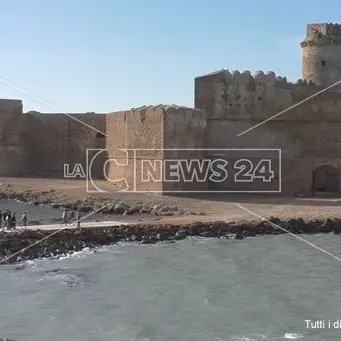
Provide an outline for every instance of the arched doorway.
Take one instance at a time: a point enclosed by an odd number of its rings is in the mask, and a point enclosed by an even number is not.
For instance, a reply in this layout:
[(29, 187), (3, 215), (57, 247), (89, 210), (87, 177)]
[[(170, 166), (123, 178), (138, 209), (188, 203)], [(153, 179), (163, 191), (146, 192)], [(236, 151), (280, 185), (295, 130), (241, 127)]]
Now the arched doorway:
[(91, 150), (91, 155), (89, 155), (89, 168), (91, 165), (91, 175), (92, 179), (105, 179), (105, 171), (104, 167), (105, 163), (108, 158), (108, 154), (106, 148), (106, 136), (99, 132), (95, 135), (94, 147), (95, 148)]
[(321, 194), (328, 195), (337, 195), (340, 191), (340, 177), (339, 173), (337, 169), (329, 165), (318, 166), (313, 172), (312, 183), (312, 189), (313, 195), (317, 195)]
[(103, 134), (99, 132), (96, 135), (95, 139), (96, 141), (96, 148), (101, 149), (105, 149), (106, 147), (106, 136)]

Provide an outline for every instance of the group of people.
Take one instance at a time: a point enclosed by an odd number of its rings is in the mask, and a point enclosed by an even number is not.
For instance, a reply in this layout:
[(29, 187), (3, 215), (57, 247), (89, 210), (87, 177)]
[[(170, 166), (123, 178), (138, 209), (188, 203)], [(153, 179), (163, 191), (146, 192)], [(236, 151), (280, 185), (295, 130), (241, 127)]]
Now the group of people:
[[(5, 228), (8, 230), (17, 228), (16, 227), (16, 213), (8, 209), (6, 209), (3, 213), (0, 209), (0, 228)], [(22, 225), (22, 227), (27, 227), (27, 212), (24, 212), (21, 219)]]
[[(0, 228), (4, 228), (8, 230), (14, 229), (17, 227), (16, 214), (16, 213), (8, 209), (6, 209), (3, 213), (0, 209)], [(80, 228), (80, 221), (82, 220), (81, 215), (81, 211), (79, 210), (74, 210), (76, 211), (71, 210), (70, 213), (66, 208), (63, 212), (62, 217), (62, 226), (65, 225), (71, 224), (75, 222), (77, 222), (77, 228)], [(22, 228), (26, 228), (28, 223), (27, 212), (24, 212), (24, 213), (21, 218)]]
[(66, 225), (75, 222), (77, 222), (77, 228), (80, 228), (81, 215), (81, 211), (79, 210), (76, 211), (72, 210), (71, 210), (70, 214), (69, 212), (66, 208), (63, 212), (62, 217), (62, 226), (63, 224)]

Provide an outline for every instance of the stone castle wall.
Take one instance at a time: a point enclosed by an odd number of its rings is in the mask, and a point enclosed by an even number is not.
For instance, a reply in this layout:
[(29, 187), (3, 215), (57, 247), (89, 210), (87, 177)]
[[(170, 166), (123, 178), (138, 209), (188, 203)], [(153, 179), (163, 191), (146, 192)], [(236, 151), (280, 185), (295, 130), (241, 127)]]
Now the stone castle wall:
[[(175, 106), (158, 105), (139, 108), (107, 115), (107, 140), (108, 156), (110, 163), (108, 173), (111, 180), (125, 178), (129, 183), (129, 188), (138, 191), (167, 191), (174, 189), (174, 183), (165, 183), (156, 179), (162, 176), (162, 166), (165, 159), (177, 159), (193, 157), (193, 154), (186, 153), (186, 155), (179, 149), (188, 148), (203, 148), (205, 144), (206, 119), (205, 113), (199, 110)], [(155, 175), (155, 180), (146, 181), (142, 179), (148, 179), (148, 169)], [(155, 167), (153, 172), (153, 167), (144, 167), (148, 162)], [(175, 185), (183, 189), (183, 182)], [(166, 149), (173, 149), (171, 152)]]
[[(320, 90), (318, 86), (301, 82), (297, 84), (292, 84), (272, 73), (229, 72), (224, 70), (195, 79), (195, 103), (196, 109), (163, 105), (138, 108), (133, 110), (103, 115), (99, 114), (74, 114), (73, 117), (107, 134), (107, 138), (103, 137), (100, 133), (64, 115), (56, 114), (22, 113), (22, 101), (0, 100), (0, 161), (0, 176), (46, 176), (63, 177), (63, 164), (73, 165), (79, 162), (86, 170), (86, 150), (89, 148), (105, 150), (94, 158), (91, 168), (93, 178), (103, 178), (103, 168), (114, 186), (122, 188), (122, 182), (113, 183), (115, 179), (126, 178), (129, 183), (129, 188), (143, 191), (208, 190), (208, 183), (177, 183), (157, 181), (141, 181), (141, 160), (160, 161), (167, 159), (203, 159), (210, 156), (206, 152), (173, 150), (164, 152), (163, 149), (252, 148), (276, 148), (282, 150), (282, 193), (291, 195), (297, 192), (311, 193), (312, 172), (317, 166), (328, 164), (340, 169), (341, 164), (339, 154), (341, 147), (341, 119), (338, 110), (341, 104), (341, 96), (335, 92), (327, 92), (275, 118), (243, 136), (237, 137), (238, 134)], [(135, 153), (132, 149), (140, 150)]]
[(27, 160), (28, 149), (26, 141), (26, 135), (25, 126), (22, 120), (22, 102), (19, 100), (9, 100), (1, 99), (0, 102), (0, 173), (4, 176), (17, 176), (24, 175), (27, 170), (26, 164)]
[[(22, 101), (5, 100), (0, 102), (0, 127), (1, 131), (0, 150), (0, 176), (23, 176), (52, 177), (61, 178), (64, 174), (64, 164), (69, 164), (72, 171), (74, 164), (81, 164), (85, 171), (88, 165), (93, 179), (110, 179), (114, 186), (121, 188), (124, 183), (119, 181), (115, 183), (115, 179), (126, 178), (129, 183), (130, 188), (143, 191), (160, 191), (173, 189), (174, 184), (165, 184), (161, 181), (141, 182), (140, 172), (144, 169), (141, 165), (141, 160), (162, 161), (166, 158), (172, 159), (188, 158), (193, 157), (193, 153), (183, 155), (181, 150), (165, 151), (163, 149), (203, 148), (205, 144), (206, 118), (205, 113), (199, 110), (175, 106), (167, 106), (163, 105), (143, 107), (128, 111), (105, 114), (72, 114), (72, 118), (62, 114), (44, 114), (36, 112), (22, 113)], [(156, 171), (161, 175), (162, 168)], [(100, 132), (108, 136), (103, 136)]]
[(195, 107), (207, 111), (207, 125), (206, 144), (207, 148), (274, 148), (282, 150), (282, 188), (285, 194), (293, 194), (297, 192), (311, 194), (312, 173), (314, 169), (320, 165), (328, 164), (340, 169), (341, 161), (341, 117), (339, 109), (341, 104), (341, 95), (336, 92), (330, 91), (324, 93), (291, 109), (256, 128), (238, 137), (239, 134), (290, 107), (324, 88), (312, 84), (308, 84), (302, 81), (296, 84), (287, 83), (285, 79), (277, 77), (272, 72), (268, 73), (258, 72), (254, 75), (247, 71), (242, 73), (223, 71), (195, 78)]
[[(142, 158), (154, 160), (160, 160), (164, 157), (162, 151), (164, 135), (163, 124), (163, 108), (151, 106), (149, 107), (144, 107), (131, 110), (108, 114), (107, 119), (107, 132), (108, 136), (107, 140), (108, 156), (110, 163), (108, 173), (112, 183), (117, 179), (126, 178), (128, 189), (133, 189), (140, 188), (138, 179), (135, 179), (134, 172), (136, 166), (135, 161)], [(145, 184), (145, 190), (158, 191), (162, 189), (162, 183), (153, 182)], [(156, 149), (151, 151), (138, 151), (138, 155), (134, 153), (138, 149)], [(125, 187), (126, 183), (118, 182), (117, 187)]]
[[(42, 114), (34, 112), (23, 114), (22, 109), (22, 102), (13, 100), (0, 100), (0, 176), (41, 176), (62, 177), (64, 173), (63, 165), (66, 163), (73, 165), (79, 163), (85, 167), (85, 157), (87, 148), (95, 148), (98, 143), (97, 133), (90, 128), (64, 115), (58, 114)], [(88, 115), (81, 114), (73, 116), (85, 123), (105, 132), (106, 125), (104, 115)]]
[[(96, 136), (97, 132), (81, 123), (61, 114), (24, 114), (23, 116), (27, 130), (27, 143), (30, 147), (30, 151), (28, 168), (33, 175), (46, 174), (59, 177), (63, 175), (63, 167), (64, 163), (68, 163), (72, 165), (79, 163), (85, 166), (86, 162), (86, 148), (96, 148), (98, 143)], [(96, 114), (73, 114), (72, 116), (85, 123), (92, 126), (100, 131), (105, 132), (105, 119), (104, 115)]]
[[(120, 179), (126, 178), (130, 190), (146, 191), (207, 190), (213, 184), (196, 182), (146, 181), (151, 173), (161, 176), (162, 169), (154, 165), (163, 163), (166, 159), (173, 160), (203, 159), (211, 157), (210, 152), (198, 149), (226, 149), (274, 148), (282, 150), (282, 193), (290, 195), (300, 192), (310, 196), (312, 192), (313, 173), (316, 168), (323, 165), (333, 166), (341, 175), (341, 116), (340, 112), (341, 102), (340, 85), (298, 105), (299, 102), (323, 90), (325, 86), (341, 79), (341, 25), (329, 24), (313, 24), (307, 26), (306, 36), (302, 44), (302, 79), (294, 84), (272, 72), (259, 71), (255, 73), (223, 70), (195, 78), (195, 108), (161, 105), (149, 106), (108, 114), (72, 114), (73, 118), (60, 114), (22, 113), (22, 102), (18, 100), (0, 100), (0, 176), (48, 176), (63, 177), (63, 164), (81, 164), (84, 170), (90, 164), (91, 178), (109, 178), (114, 188), (128, 185)], [(243, 134), (248, 129), (279, 113), (280, 114), (255, 129)], [(157, 167), (148, 171), (142, 165), (142, 160)], [(226, 184), (218, 184), (222, 189)]]

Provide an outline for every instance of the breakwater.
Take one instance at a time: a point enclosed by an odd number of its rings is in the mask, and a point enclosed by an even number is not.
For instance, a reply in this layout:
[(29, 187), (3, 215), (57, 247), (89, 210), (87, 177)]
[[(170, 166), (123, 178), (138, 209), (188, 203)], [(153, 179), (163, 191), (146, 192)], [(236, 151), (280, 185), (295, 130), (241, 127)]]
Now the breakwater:
[(0, 264), (12, 263), (39, 258), (45, 258), (68, 254), (79, 251), (85, 248), (93, 248), (113, 244), (121, 241), (128, 242), (140, 242), (146, 244), (151, 244), (161, 242), (174, 242), (192, 236), (234, 239), (242, 239), (253, 236), (282, 234), (288, 232), (296, 234), (341, 233), (341, 219), (331, 219), (306, 221), (302, 219), (292, 219), (284, 221), (277, 218), (271, 218), (267, 221), (213, 222), (197, 222), (186, 225), (170, 225), (152, 224), (148, 225), (140, 224), (108, 227), (86, 228), (80, 230), (76, 229), (64, 229), (59, 231), (27, 230), (0, 233)]
[(136, 215), (165, 216), (178, 216), (191, 214), (194, 215), (204, 215), (204, 212), (187, 212), (186, 210), (178, 208), (176, 205), (150, 201), (146, 202), (137, 201), (128, 203), (124, 202), (120, 199), (113, 200), (90, 196), (80, 199), (68, 199), (64, 197), (60, 198), (60, 193), (52, 189), (45, 191), (39, 191), (32, 188), (19, 191), (11, 186), (2, 184), (0, 187), (0, 199), (9, 200), (14, 200), (22, 203), (26, 203), (32, 206), (38, 206), (55, 209), (69, 209), (73, 210), (77, 209), (86, 214), (96, 211), (97, 214), (112, 215)]

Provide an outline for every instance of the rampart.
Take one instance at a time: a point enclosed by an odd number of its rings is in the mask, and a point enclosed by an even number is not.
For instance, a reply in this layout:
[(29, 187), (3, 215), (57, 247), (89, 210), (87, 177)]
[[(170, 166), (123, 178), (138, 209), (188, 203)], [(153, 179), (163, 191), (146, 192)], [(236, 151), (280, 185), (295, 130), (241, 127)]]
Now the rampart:
[[(18, 100), (0, 100), (0, 117), (1, 137), (0, 158), (0, 176), (39, 176), (63, 177), (63, 164), (81, 164), (85, 170), (90, 161), (85, 159), (87, 149), (103, 149), (104, 152), (95, 157), (91, 167), (92, 178), (103, 177), (103, 167), (109, 179), (127, 178), (129, 184), (133, 184), (133, 189), (142, 191), (207, 190), (211, 184), (205, 183), (170, 183), (162, 181), (142, 181), (133, 174), (142, 172), (140, 160), (161, 161), (168, 159), (201, 159), (211, 156), (204, 152), (200, 153), (188, 151), (184, 153), (181, 149), (254, 148), (274, 148), (282, 150), (282, 183), (283, 193), (291, 195), (297, 192), (311, 194), (312, 173), (316, 167), (327, 164), (341, 170), (341, 161), (338, 153), (341, 148), (341, 119), (338, 110), (341, 104), (341, 96), (337, 91), (328, 91), (295, 107), (297, 103), (324, 88), (307, 81), (301, 80), (294, 84), (281, 77), (277, 77), (273, 72), (264, 73), (260, 71), (252, 75), (250, 71), (243, 72), (223, 70), (195, 78), (195, 109), (170, 105), (147, 106), (120, 112), (105, 114), (72, 114), (73, 118), (60, 114), (22, 113), (22, 102)], [(269, 121), (239, 137), (239, 134), (281, 112)], [(113, 186), (122, 187), (123, 182), (113, 182)], [(284, 111), (293, 106), (292, 110)]]
[[(79, 163), (85, 167), (86, 149), (98, 147), (100, 138), (94, 130), (62, 114), (44, 114), (33, 112), (24, 114), (22, 111), (22, 101), (18, 100), (0, 100), (0, 172), (1, 176), (37, 176), (62, 177), (64, 173), (64, 163), (74, 164)], [(79, 120), (104, 132), (106, 127), (105, 122), (105, 116), (98, 114), (74, 114), (73, 116)], [(101, 146), (105, 148), (102, 142)]]
[[(193, 190), (209, 189), (212, 184), (192, 181), (188, 182), (147, 181), (151, 172), (156, 176), (162, 169), (151, 169), (147, 175), (141, 165), (142, 160), (153, 162), (171, 159), (203, 159), (211, 156), (204, 151), (199, 152), (192, 149), (213, 149), (230, 148), (248, 149), (253, 148), (282, 149), (282, 193), (290, 195), (300, 192), (310, 196), (319, 187), (341, 195), (341, 117), (340, 113), (341, 101), (340, 85), (334, 86), (333, 82), (341, 80), (341, 24), (312, 24), (307, 26), (306, 36), (302, 44), (302, 79), (293, 84), (271, 72), (259, 71), (253, 74), (249, 71), (234, 71), (222, 70), (195, 78), (195, 108), (166, 105), (147, 106), (109, 114), (72, 114), (72, 118), (59, 114), (42, 114), (34, 112), (23, 114), (21, 100), (0, 100), (0, 176), (63, 176), (63, 164), (81, 164), (85, 169), (89, 162), (86, 158), (88, 148), (95, 152), (91, 157), (91, 176), (104, 178), (105, 174), (114, 186), (121, 187), (126, 184), (116, 180), (124, 178), (128, 180), (130, 190), (149, 191)], [(326, 92), (325, 87), (331, 84), (330, 88)], [(224, 188), (225, 184), (221, 182), (220, 187)]]
[(45, 175), (58, 177), (63, 176), (63, 164), (68, 164), (73, 165), (78, 163), (85, 167), (86, 163), (86, 149), (91, 148), (105, 148), (105, 143), (101, 142), (101, 134), (85, 125), (86, 124), (97, 129), (105, 134), (106, 129), (105, 120), (105, 115), (99, 114), (73, 114), (72, 116), (78, 120), (72, 119), (62, 114), (32, 114), (23, 114), (26, 130), (26, 140), (29, 147), (30, 145), (29, 161), (27, 165), (29, 172), (33, 175)]
[[(0, 176), (18, 176), (51, 177), (60, 178), (64, 176), (64, 163), (72, 167), (79, 163), (85, 171), (89, 167), (90, 176), (94, 179), (108, 177), (114, 186), (120, 188), (125, 184), (119, 181), (115, 183), (116, 179), (125, 178), (136, 190), (147, 191), (157, 191), (170, 190), (177, 186), (182, 189), (185, 184), (181, 183), (171, 185), (160, 181), (146, 181), (142, 183), (136, 179), (134, 169), (138, 172), (142, 171), (139, 160), (161, 161), (168, 159), (190, 158), (194, 156), (188, 152), (184, 155), (180, 152), (184, 147), (197, 149), (205, 147), (206, 117), (204, 111), (173, 105), (146, 106), (127, 111), (104, 114), (75, 114), (69, 115), (32, 112), (22, 114), (22, 101), (4, 100), (0, 102), (0, 118), (1, 136), (0, 161), (1, 159)], [(161, 168), (156, 171), (161, 175), (163, 170)], [(195, 182), (186, 186), (196, 186)]]
[[(129, 184), (133, 184), (134, 190), (139, 191), (168, 191), (176, 189), (183, 189), (191, 187), (197, 188), (199, 184), (194, 183), (188, 184), (180, 183), (172, 184), (161, 181), (141, 181), (148, 178), (148, 174), (141, 174), (149, 169), (155, 176), (154, 180), (163, 175), (162, 161), (166, 159), (180, 159), (193, 157), (192, 153), (183, 154), (182, 149), (187, 148), (199, 149), (205, 147), (206, 117), (203, 111), (172, 105), (158, 105), (156, 106), (146, 106), (130, 110), (107, 115), (107, 131), (108, 137), (107, 142), (108, 158), (115, 161), (110, 163), (108, 171), (110, 179), (126, 178)], [(150, 165), (156, 165), (153, 173), (153, 167), (142, 167), (143, 161), (145, 166), (150, 160)], [(116, 159), (120, 165), (115, 167)], [(134, 178), (134, 174), (141, 175)]]
[(26, 163), (28, 159), (28, 155), (29, 149), (26, 142), (26, 129), (22, 119), (22, 101), (18, 100), (11, 100), (1, 99), (0, 102), (0, 174), (6, 176), (10, 175), (15, 176), (25, 174), (27, 170), (26, 167)]
[[(195, 108), (206, 111), (208, 119), (250, 120), (255, 121), (261, 121), (284, 110), (324, 89), (324, 87), (319, 86), (310, 81), (298, 79), (297, 83), (288, 83), (285, 77), (276, 76), (274, 72), (268, 72), (258, 71), (253, 75), (248, 71), (239, 72), (235, 71), (222, 70), (195, 78)], [(275, 120), (284, 120), (288, 121), (295, 120), (339, 120), (339, 115), (337, 110), (328, 110), (323, 116), (314, 114), (303, 117), (300, 115), (281, 115)], [(315, 104), (321, 101), (324, 103), (333, 102), (340, 98), (339, 92), (339, 87), (335, 87), (324, 93), (316, 97), (312, 102)]]
[[(341, 162), (339, 151), (341, 147), (341, 117), (338, 109), (341, 104), (341, 96), (336, 89), (332, 89), (298, 105), (296, 104), (324, 89), (310, 82), (300, 81), (295, 84), (286, 82), (285, 78), (277, 77), (273, 72), (265, 73), (260, 71), (253, 75), (248, 71), (243, 72), (222, 70), (215, 73), (202, 76), (195, 79), (195, 107), (204, 110), (207, 114), (207, 127), (206, 140), (208, 148), (276, 148), (282, 150), (282, 185), (283, 193), (292, 195), (297, 192), (311, 194), (313, 170), (320, 165), (329, 164), (339, 169)], [(264, 121), (266, 122), (238, 137), (242, 133)]]

